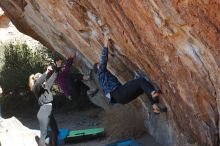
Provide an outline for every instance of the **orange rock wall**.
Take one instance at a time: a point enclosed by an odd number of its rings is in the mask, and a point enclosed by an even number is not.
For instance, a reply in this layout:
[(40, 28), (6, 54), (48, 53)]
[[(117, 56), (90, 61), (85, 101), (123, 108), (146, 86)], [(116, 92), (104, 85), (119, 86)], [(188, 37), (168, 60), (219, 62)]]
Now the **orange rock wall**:
[[(41, 42), (46, 46), (59, 52), (66, 55), (68, 48), (79, 51), (86, 60), (91, 63), (97, 62), (101, 53), (103, 38), (102, 32), (107, 29), (111, 31), (112, 44), (110, 49), (109, 62), (109, 68), (123, 82), (131, 78), (132, 72), (136, 69), (140, 69), (144, 71), (160, 86), (163, 92), (163, 100), (169, 109), (168, 115), (159, 117), (163, 124), (156, 123), (166, 129), (157, 129), (156, 133), (150, 129), (150, 134), (159, 139), (168, 145), (179, 145), (189, 143), (196, 143), (199, 145), (217, 146), (219, 144), (220, 118), (220, 43), (220, 0), (163, 0), (71, 0), (1, 0), (0, 5), (6, 14), (20, 31), (33, 37)], [(161, 133), (167, 134), (176, 138), (167, 139), (162, 136), (157, 136)], [(180, 140), (180, 137), (184, 137), (185, 141)], [(150, 127), (154, 127), (152, 123)], [(168, 126), (165, 124), (172, 124)]]

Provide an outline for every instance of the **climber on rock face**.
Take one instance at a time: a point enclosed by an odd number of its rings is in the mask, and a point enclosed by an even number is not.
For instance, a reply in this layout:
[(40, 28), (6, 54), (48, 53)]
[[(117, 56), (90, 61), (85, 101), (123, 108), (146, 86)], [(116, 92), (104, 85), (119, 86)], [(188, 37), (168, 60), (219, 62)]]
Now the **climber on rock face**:
[(115, 103), (126, 104), (137, 98), (137, 97), (143, 93), (146, 93), (152, 105), (152, 110), (155, 114), (159, 114), (161, 111), (158, 105), (157, 104), (159, 101), (159, 96), (161, 92), (160, 90), (155, 90), (155, 89), (152, 84), (145, 79), (146, 78), (141, 77), (128, 82), (123, 85), (119, 82), (117, 78), (107, 69), (108, 53), (108, 46), (109, 38), (110, 40), (109, 34), (104, 34), (104, 45), (101, 58), (101, 62), (94, 65), (94, 70), (98, 75), (99, 82), (103, 90), (106, 97), (110, 103)]
[[(92, 79), (92, 74), (90, 71), (89, 75), (84, 75), (80, 73), (71, 73), (71, 67), (73, 63), (74, 59), (76, 55), (75, 53), (71, 52), (67, 52), (66, 55), (68, 55), (68, 59), (63, 67), (63, 64), (62, 67), (58, 74), (56, 81), (61, 89), (64, 93), (66, 97), (70, 100), (74, 97), (79, 97), (81, 96), (80, 92), (81, 93), (80, 85), (78, 85), (79, 82), (84, 81), (88, 81)], [(98, 91), (98, 89), (91, 89), (87, 91), (87, 95), (91, 97), (96, 95)], [(55, 65), (56, 64), (62, 64), (63, 60), (59, 55), (58, 57), (54, 58)]]

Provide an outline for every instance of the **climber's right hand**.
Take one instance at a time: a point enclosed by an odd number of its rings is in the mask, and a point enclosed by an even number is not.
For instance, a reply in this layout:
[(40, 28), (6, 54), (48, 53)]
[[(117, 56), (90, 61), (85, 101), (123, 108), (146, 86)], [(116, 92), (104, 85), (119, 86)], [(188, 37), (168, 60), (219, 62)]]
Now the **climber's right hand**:
[(71, 51), (69, 57), (69, 58), (73, 58), (71, 59), (75, 58), (76, 54), (75, 52)]
[(49, 65), (50, 66), (47, 66), (46, 74), (47, 72), (47, 74), (53, 70), (52, 68), (53, 67)]

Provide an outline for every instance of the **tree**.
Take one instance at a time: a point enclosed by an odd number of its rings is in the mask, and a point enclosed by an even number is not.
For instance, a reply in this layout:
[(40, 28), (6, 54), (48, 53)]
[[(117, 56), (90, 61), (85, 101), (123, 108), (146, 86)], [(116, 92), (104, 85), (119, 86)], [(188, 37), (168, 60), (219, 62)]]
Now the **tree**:
[(45, 64), (48, 63), (49, 58), (48, 57), (48, 51), (44, 51), (47, 49), (42, 47), (41, 48), (31, 49), (25, 44), (24, 43), (20, 44), (19, 43), (15, 44), (10, 43), (10, 44), (2, 46), (4, 50), (4, 56), (3, 61), (4, 63), (0, 72), (0, 83), (3, 88), (5, 93), (11, 92), (14, 94), (18, 94), (22, 92), (28, 91), (28, 79), (30, 75), (35, 73), (40, 72), (42, 73), (44, 70)]

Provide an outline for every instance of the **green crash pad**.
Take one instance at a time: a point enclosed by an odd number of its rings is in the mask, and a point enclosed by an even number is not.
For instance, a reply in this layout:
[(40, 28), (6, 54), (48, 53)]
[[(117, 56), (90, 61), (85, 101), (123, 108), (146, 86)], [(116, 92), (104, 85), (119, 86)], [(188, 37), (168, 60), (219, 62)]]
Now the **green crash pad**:
[(91, 128), (93, 129), (78, 130), (70, 131), (68, 135), (65, 139), (66, 144), (67, 143), (78, 142), (84, 141), (95, 138), (99, 137), (104, 136), (104, 128)]

